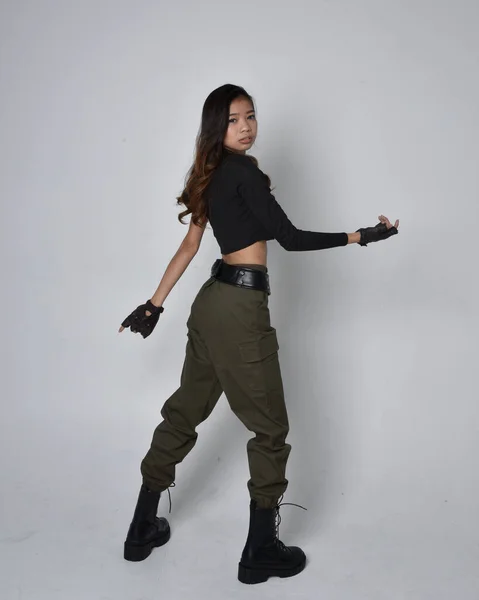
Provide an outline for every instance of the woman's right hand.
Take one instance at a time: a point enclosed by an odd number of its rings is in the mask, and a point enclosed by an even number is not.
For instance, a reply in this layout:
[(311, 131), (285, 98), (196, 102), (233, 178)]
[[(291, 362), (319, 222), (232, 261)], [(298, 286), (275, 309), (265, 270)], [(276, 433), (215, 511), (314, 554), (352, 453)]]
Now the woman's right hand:
[(130, 327), (130, 331), (134, 333), (141, 333), (144, 339), (151, 334), (159, 319), (160, 315), (164, 310), (163, 306), (157, 307), (149, 299), (147, 302), (137, 307), (122, 323), (118, 332), (122, 332), (125, 328)]

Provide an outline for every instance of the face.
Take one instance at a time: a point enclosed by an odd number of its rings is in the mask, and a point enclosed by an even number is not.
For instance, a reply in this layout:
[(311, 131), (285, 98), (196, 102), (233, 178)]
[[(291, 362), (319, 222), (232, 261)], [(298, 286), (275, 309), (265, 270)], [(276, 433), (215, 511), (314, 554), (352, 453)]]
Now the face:
[[(247, 149), (251, 148), (255, 140), (257, 133), (257, 123), (255, 113), (251, 102), (245, 98), (238, 98), (230, 104), (229, 125), (224, 140), (224, 145), (228, 148), (237, 152), (244, 154)], [(250, 138), (249, 140), (241, 141), (244, 138)]]

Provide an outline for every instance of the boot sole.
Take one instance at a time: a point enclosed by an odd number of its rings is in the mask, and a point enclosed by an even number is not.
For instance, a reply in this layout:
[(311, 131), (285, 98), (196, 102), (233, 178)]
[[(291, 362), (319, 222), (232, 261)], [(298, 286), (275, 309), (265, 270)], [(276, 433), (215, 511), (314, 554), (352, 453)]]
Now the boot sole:
[(159, 547), (167, 543), (170, 538), (170, 530), (166, 534), (160, 538), (153, 540), (147, 544), (143, 545), (135, 545), (124, 543), (124, 559), (130, 561), (138, 562), (143, 560), (147, 558), (155, 547)]
[(238, 576), (239, 581), (246, 584), (253, 584), (262, 583), (268, 580), (268, 578), (274, 576), (282, 578), (292, 577), (300, 573), (305, 568), (306, 562), (306, 558), (298, 565), (291, 569), (257, 569), (245, 566), (239, 563)]

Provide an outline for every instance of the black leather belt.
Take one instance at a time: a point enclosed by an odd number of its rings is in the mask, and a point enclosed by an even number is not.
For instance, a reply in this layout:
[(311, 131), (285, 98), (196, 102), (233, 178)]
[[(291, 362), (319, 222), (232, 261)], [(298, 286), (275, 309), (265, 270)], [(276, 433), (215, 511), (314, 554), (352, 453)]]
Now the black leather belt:
[(269, 275), (261, 270), (257, 270), (252, 268), (228, 264), (221, 259), (217, 259), (214, 263), (211, 270), (211, 276), (219, 281), (230, 284), (235, 285), (239, 287), (264, 291), (270, 296)]

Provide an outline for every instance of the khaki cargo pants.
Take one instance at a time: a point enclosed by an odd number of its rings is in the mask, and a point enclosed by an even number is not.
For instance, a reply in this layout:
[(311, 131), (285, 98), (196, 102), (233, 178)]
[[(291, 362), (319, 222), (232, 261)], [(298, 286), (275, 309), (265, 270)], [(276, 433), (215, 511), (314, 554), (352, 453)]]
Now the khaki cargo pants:
[[(186, 354), (181, 375), (180, 387), (166, 401), (161, 411), (163, 420), (154, 431), (151, 446), (141, 465), (143, 480), (150, 489), (162, 492), (175, 481), (175, 465), (182, 461), (195, 445), (197, 437), (196, 427), (209, 416), (223, 391), (233, 412), (254, 435), (247, 443), (250, 478), (247, 484), (251, 499), (255, 499), (260, 507), (273, 507), (286, 489), (288, 481), (285, 477), (285, 469), (291, 446), (285, 442), (289, 427), (278, 355), (278, 342), (275, 328), (271, 326), (267, 292), (242, 288), (216, 280), (211, 276), (201, 287), (192, 305), (188, 323)], [(266, 271), (266, 267), (244, 264)]]

